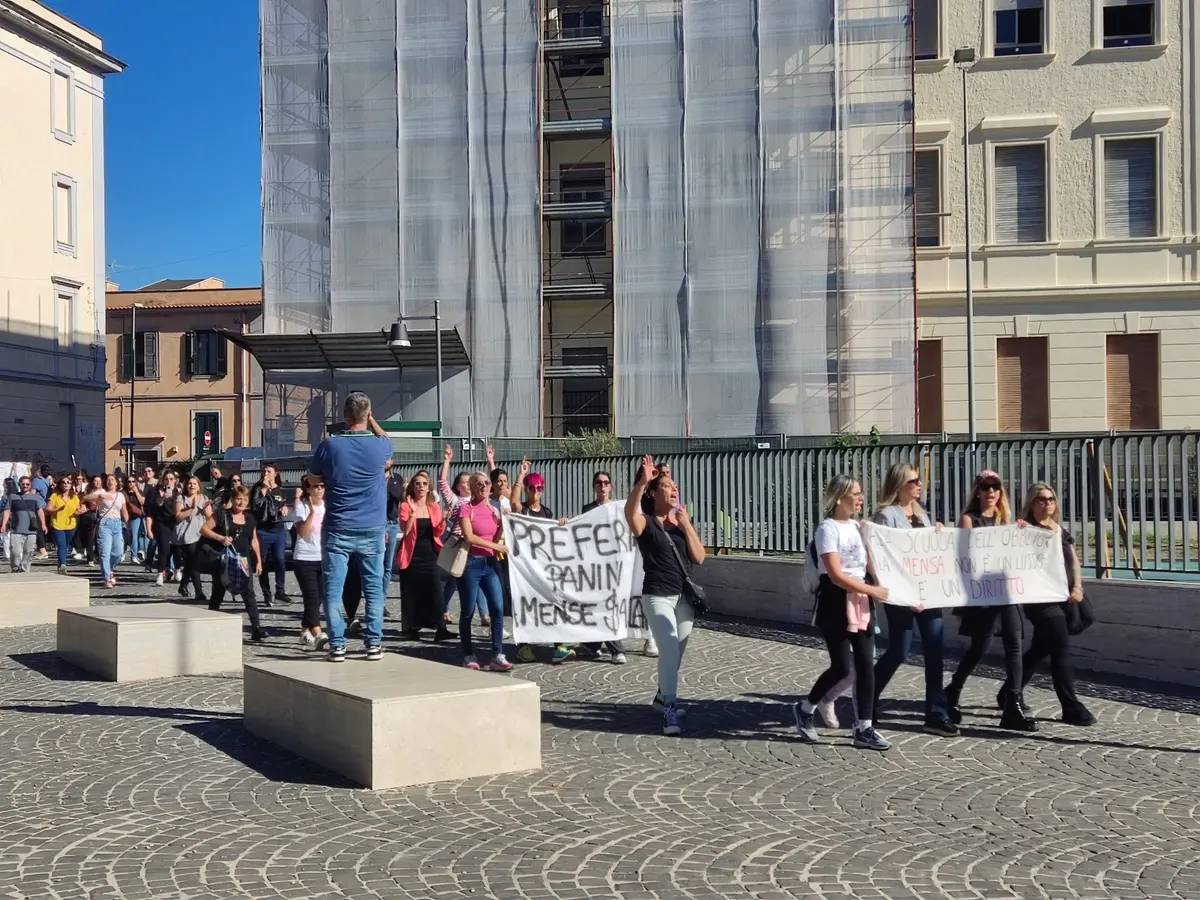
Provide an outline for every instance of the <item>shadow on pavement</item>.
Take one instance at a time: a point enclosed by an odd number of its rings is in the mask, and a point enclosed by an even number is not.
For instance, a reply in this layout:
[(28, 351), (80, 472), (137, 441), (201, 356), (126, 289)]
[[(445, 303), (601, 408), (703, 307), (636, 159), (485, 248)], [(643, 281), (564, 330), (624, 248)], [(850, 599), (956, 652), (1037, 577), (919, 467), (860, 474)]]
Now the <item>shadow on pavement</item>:
[(104, 680), (64, 661), (53, 651), (36, 652), (9, 654), (10, 659), (50, 680), (63, 681), (98, 682)]
[(240, 715), (230, 718), (210, 718), (200, 721), (174, 726), (209, 745), (219, 752), (273, 782), (361, 790), (360, 785), (289, 752), (246, 731)]

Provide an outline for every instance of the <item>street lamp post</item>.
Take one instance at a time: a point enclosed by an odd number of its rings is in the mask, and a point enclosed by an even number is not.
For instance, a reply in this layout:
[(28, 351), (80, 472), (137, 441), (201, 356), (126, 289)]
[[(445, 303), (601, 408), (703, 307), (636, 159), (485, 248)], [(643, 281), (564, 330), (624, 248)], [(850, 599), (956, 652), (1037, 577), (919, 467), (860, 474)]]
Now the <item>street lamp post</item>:
[(975, 48), (966, 47), (955, 50), (953, 59), (955, 66), (962, 72), (963, 172), (965, 230), (965, 277), (967, 378), (969, 439), (973, 454), (977, 438), (974, 354), (974, 341), (975, 333), (972, 273), (973, 257), (971, 219), (972, 215), (969, 167), (969, 134), (967, 74), (977, 61)]
[(388, 347), (395, 349), (411, 348), (411, 343), (407, 332), (406, 323), (416, 321), (433, 321), (435, 325), (436, 369), (436, 403), (439, 434), (443, 427), (442, 378), (443, 373), (440, 319), (440, 299), (435, 298), (433, 316), (416, 316), (400, 315), (397, 320), (390, 328)]
[(143, 304), (134, 302), (131, 308), (130, 357), (130, 409), (129, 432), (129, 446), (127, 450), (127, 471), (132, 472), (133, 465), (135, 440), (134, 423), (136, 399), (135, 395), (136, 373), (136, 353), (137, 349), (136, 328), (136, 317), (138, 308), (144, 308)]

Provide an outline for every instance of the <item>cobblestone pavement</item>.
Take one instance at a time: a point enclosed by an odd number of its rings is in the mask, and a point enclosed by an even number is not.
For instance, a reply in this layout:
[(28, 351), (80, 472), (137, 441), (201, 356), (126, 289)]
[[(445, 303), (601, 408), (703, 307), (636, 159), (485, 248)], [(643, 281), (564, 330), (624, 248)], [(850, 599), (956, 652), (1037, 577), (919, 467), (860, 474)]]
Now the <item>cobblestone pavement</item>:
[[(1082, 685), (1100, 724), (1087, 730), (1047, 722), (1038, 736), (1012, 736), (996, 730), (995, 681), (979, 678), (968, 687), (965, 735), (950, 741), (920, 734), (917, 703), (895, 701), (883, 731), (895, 741), (891, 753), (853, 751), (846, 732), (824, 732), (820, 746), (799, 744), (785, 723), (780, 702), (808, 689), (825, 660), (812, 637), (719, 620), (694, 635), (682, 682), (690, 705), (683, 739), (664, 738), (647, 703), (654, 693), (654, 661), (635, 656), (625, 668), (597, 662), (520, 666), (514, 675), (535, 680), (543, 691), (544, 768), (540, 772), (371, 794), (244, 732), (240, 721), (241, 681), (232, 677), (191, 677), (120, 686), (92, 681), (56, 660), (52, 627), (7, 629), (0, 676), (0, 898), (177, 898), (643, 898), (1028, 898), (1200, 898), (1200, 702), (1194, 694), (1123, 683)], [(270, 640), (246, 655), (294, 654), (298, 604), (267, 616)], [(174, 595), (133, 577), (96, 601), (131, 602)], [(894, 697), (920, 697), (920, 672), (907, 666), (894, 681)], [(1054, 695), (1043, 681), (1028, 697), (1040, 717), (1057, 715)], [(389, 649), (437, 655), (453, 651), (401, 643), (392, 631)], [(488, 734), (479, 733), (479, 752), (488, 753)]]

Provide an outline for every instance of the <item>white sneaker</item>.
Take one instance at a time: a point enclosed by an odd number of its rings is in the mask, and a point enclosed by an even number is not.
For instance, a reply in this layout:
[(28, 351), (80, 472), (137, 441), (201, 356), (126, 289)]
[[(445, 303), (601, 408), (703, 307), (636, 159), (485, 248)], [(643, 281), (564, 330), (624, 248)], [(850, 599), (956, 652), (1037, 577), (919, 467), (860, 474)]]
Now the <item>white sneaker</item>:
[(165, 581), (164, 573), (160, 572), (157, 577), (155, 584), (160, 587), (164, 585)]
[(840, 724), (835, 711), (835, 705), (834, 701), (824, 700), (816, 704), (816, 710), (820, 717), (825, 727), (831, 729), (840, 729)]
[(299, 644), (305, 650), (315, 650), (317, 647), (317, 638), (310, 632), (306, 630), (301, 632)]
[(173, 581), (176, 583), (181, 583), (183, 579), (183, 573), (181, 569), (179, 570), (175, 570), (173, 577)]
[(657, 658), (659, 655), (659, 650), (655, 641), (653, 638), (645, 640), (642, 651), (643, 656), (651, 658)]

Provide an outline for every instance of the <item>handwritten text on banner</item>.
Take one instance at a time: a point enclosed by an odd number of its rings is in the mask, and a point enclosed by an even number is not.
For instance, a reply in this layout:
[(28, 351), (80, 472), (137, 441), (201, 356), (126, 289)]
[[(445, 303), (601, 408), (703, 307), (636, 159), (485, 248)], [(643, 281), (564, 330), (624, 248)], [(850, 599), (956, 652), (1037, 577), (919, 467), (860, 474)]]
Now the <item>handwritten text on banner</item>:
[(618, 640), (642, 631), (641, 603), (630, 599), (640, 592), (640, 557), (620, 503), (610, 503), (573, 518), (565, 526), (549, 520), (513, 515), (504, 516), (505, 541), (508, 547), (509, 575), (513, 601), (514, 637), (519, 642), (537, 644), (576, 643)]
[(930, 608), (1060, 602), (1067, 600), (1068, 590), (1060, 532), (1031, 527), (1003, 526), (975, 529), (895, 529), (868, 523), (864, 537), (880, 583), (889, 590), (889, 604)]

